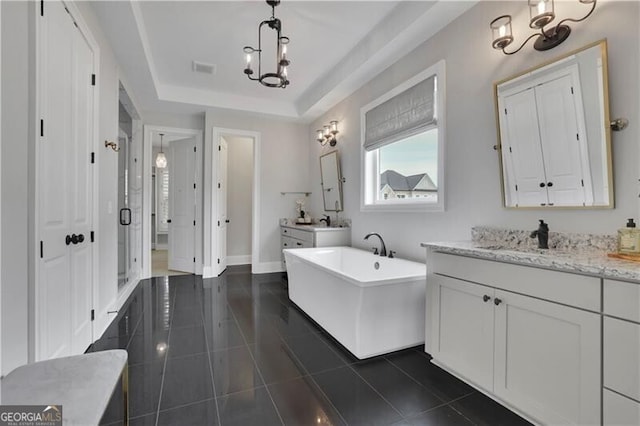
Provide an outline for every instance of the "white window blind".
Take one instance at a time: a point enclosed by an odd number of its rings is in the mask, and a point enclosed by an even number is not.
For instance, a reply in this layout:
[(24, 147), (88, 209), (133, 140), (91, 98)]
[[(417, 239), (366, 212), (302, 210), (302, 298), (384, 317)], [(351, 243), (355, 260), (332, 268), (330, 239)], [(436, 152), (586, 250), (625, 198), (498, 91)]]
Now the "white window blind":
[(379, 105), (366, 112), (365, 117), (365, 133), (364, 148), (368, 151), (374, 150), (422, 132), (437, 124), (437, 116), (435, 100), (436, 75), (432, 76), (387, 100)]

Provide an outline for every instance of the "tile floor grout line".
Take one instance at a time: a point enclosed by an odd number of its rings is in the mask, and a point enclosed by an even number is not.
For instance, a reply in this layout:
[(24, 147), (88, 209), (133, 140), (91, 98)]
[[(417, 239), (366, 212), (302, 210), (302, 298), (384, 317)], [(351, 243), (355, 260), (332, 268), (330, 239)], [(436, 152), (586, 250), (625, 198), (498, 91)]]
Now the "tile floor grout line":
[[(168, 358), (168, 352), (170, 349), (170, 339), (172, 328), (172, 320), (174, 312), (175, 303), (177, 298), (177, 294), (174, 294), (174, 298), (171, 304), (171, 315), (169, 321), (169, 329), (167, 335), (167, 340), (168, 350), (166, 354), (165, 354), (162, 372), (162, 376), (159, 395), (158, 400), (158, 406), (156, 412), (155, 426), (158, 426), (160, 410), (164, 387), (164, 383)], [(167, 284), (167, 288), (169, 292), (169, 297), (171, 297), (171, 288), (169, 285), (169, 277), (164, 277)]]
[[(386, 355), (383, 355), (383, 358), (401, 372), (424, 389), (439, 399), (443, 401), (443, 403), (448, 404), (451, 402), (469, 395), (475, 391), (473, 391), (460, 397), (455, 398), (451, 401), (447, 401), (445, 400), (426, 386), (420, 382), (411, 375), (406, 371), (399, 366), (394, 363), (393, 361), (388, 359)], [(430, 363), (429, 359), (426, 361)]]
[[(214, 369), (212, 363), (209, 344), (208, 339), (208, 334), (206, 331), (206, 320), (204, 316), (204, 302), (202, 308), (200, 312), (203, 324), (204, 333), (205, 339), (205, 345), (207, 349), (207, 357), (209, 365), (210, 371), (210, 378), (211, 378), (214, 402), (216, 410), (216, 413), (218, 424), (220, 426), (222, 425), (219, 406), (217, 398), (216, 399), (217, 394), (215, 381), (214, 376)], [(216, 285), (219, 292), (220, 287), (220, 283), (218, 281)], [(213, 291), (213, 288), (210, 290)]]
[[(267, 393), (281, 422), (283, 426), (285, 425), (284, 421), (267, 385), (265, 381), (261, 370), (257, 363), (253, 354), (250, 348), (244, 332), (240, 326), (233, 308), (230, 304), (231, 313), (235, 322), (244, 341), (250, 356), (259, 375), (265, 387)], [(251, 292), (247, 295), (251, 298)]]
[[(346, 364), (338, 367), (328, 369), (314, 373), (311, 373), (301, 361), (289, 345), (289, 344), (284, 338), (279, 339), (281, 340), (302, 367), (308, 374), (290, 380), (296, 380), (301, 378), (308, 377), (313, 383), (320, 392), (335, 411), (346, 426), (348, 423), (342, 414), (321, 387), (316, 381), (313, 375), (342, 368), (346, 366)], [(321, 341), (324, 345), (326, 343)]]
[(376, 393), (386, 402), (390, 405), (389, 406), (400, 415), (401, 419), (404, 419), (404, 415), (386, 398), (368, 381), (353, 368), (354, 363), (347, 366), (349, 368), (359, 377)]

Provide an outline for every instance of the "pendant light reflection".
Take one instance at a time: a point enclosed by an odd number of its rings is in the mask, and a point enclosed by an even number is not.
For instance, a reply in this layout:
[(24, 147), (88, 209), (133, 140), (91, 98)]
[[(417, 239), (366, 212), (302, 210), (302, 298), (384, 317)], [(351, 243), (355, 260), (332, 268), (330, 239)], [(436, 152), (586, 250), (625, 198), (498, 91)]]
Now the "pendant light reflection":
[(160, 151), (157, 155), (155, 162), (157, 168), (166, 168), (167, 166), (167, 159), (163, 151), (163, 138), (164, 134), (160, 132), (161, 143), (161, 147)]

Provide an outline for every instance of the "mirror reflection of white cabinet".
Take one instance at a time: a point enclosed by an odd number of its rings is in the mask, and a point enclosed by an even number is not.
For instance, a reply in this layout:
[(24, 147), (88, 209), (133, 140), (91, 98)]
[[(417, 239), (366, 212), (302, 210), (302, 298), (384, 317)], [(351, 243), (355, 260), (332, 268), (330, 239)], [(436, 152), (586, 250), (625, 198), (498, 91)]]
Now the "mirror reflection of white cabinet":
[(508, 200), (516, 206), (592, 205), (593, 199), (589, 167), (587, 139), (585, 129), (578, 70), (577, 65), (502, 91), (498, 88), (500, 112), (503, 116), (501, 130), (505, 165), (513, 171), (507, 174), (514, 182), (507, 187)]
[(498, 119), (504, 201), (505, 207), (613, 207), (612, 175), (611, 162), (606, 57), (606, 42), (600, 42), (564, 57), (495, 84), (496, 110)]

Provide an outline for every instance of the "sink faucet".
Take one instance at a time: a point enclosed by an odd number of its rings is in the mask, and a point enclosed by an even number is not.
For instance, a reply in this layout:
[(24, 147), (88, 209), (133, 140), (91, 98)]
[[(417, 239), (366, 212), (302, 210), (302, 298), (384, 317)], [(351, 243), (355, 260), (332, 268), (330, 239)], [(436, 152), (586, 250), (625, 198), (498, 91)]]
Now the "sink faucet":
[(378, 233), (368, 233), (364, 238), (364, 240), (367, 240), (369, 237), (374, 236), (378, 237), (380, 241), (381, 245), (381, 248), (379, 252), (380, 256), (386, 257), (387, 255), (386, 247), (382, 238)]
[(549, 249), (548, 245), (549, 229), (548, 225), (541, 219), (539, 224), (539, 228), (531, 233), (530, 236), (532, 238), (538, 238), (538, 249)]
[(324, 222), (326, 223), (327, 227), (330, 227), (331, 221), (331, 219), (329, 215), (323, 215), (324, 217), (320, 219), (319, 218), (319, 222), (325, 221)]

